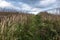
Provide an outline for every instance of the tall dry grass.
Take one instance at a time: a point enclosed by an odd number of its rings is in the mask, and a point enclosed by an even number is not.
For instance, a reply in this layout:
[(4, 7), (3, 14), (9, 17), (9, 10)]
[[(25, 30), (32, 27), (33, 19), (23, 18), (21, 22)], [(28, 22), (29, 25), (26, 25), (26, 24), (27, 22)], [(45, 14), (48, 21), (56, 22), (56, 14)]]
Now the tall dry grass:
[(13, 15), (9, 15), (5, 16), (6, 15), (2, 16), (4, 15), (0, 16), (0, 40), (23, 40), (19, 37), (21, 37), (20, 32), (23, 33), (20, 31), (25, 31), (23, 29), (25, 28), (23, 26), (26, 24), (28, 24), (28, 18), (30, 20), (30, 18), (28, 17), (32, 16), (28, 14), (11, 14)]
[[(50, 17), (51, 19), (51, 17), (50, 15), (48, 19), (48, 16), (46, 18), (43, 14), (42, 19), (40, 15), (36, 15), (26, 14), (7, 14), (9, 15), (5, 14), (7, 15), (0, 14), (0, 40), (60, 40), (60, 21), (55, 20), (55, 22), (53, 19), (53, 22), (51, 21), (52, 19), (49, 20)], [(45, 17), (45, 18), (44, 19), (44, 17)], [(44, 20), (45, 19), (47, 20)]]

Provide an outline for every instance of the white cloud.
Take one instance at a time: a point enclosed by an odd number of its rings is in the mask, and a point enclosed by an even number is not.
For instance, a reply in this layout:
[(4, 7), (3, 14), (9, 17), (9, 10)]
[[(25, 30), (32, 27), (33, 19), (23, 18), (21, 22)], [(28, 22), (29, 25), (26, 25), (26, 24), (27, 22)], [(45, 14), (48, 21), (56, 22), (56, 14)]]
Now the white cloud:
[(36, 14), (41, 11), (42, 11), (42, 9), (33, 7), (27, 4), (20, 2), (19, 1), (20, 9), (20, 10), (24, 11), (28, 11), (26, 12)]
[(21, 2), (17, 3), (21, 6), (18, 6), (23, 10), (27, 10), (25, 11), (30, 10), (31, 10), (32, 7), (27, 4)]
[(0, 7), (4, 8), (5, 7), (14, 7), (12, 4), (4, 0), (0, 0)]
[(42, 9), (38, 8), (32, 8), (32, 9), (29, 13), (37, 14), (38, 13), (42, 11)]
[(39, 6), (46, 7), (52, 4), (56, 3), (56, 0), (42, 0), (40, 1), (35, 5)]

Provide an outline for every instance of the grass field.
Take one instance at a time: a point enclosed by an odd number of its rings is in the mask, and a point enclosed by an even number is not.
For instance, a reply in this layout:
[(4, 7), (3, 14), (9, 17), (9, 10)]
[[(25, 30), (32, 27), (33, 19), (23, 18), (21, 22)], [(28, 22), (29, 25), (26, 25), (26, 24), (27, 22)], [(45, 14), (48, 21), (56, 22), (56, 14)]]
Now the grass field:
[(45, 12), (43, 12), (39, 14), (36, 15), (30, 14), (25, 13), (27, 14), (24, 13), (20, 13), (16, 12), (17, 13), (7, 12), (0, 12), (0, 40), (60, 40), (60, 15), (57, 15), (49, 14)]

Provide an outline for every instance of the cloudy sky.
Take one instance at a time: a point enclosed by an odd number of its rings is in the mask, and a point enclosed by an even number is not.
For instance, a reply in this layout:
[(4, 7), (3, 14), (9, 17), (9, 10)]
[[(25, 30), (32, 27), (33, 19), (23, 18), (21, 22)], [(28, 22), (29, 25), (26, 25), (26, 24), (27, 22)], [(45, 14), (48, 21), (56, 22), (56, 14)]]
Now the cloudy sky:
[(59, 3), (60, 5), (60, 0), (0, 0), (0, 8), (6, 8), (4, 7), (10, 8), (17, 9), (15, 10), (22, 11), (26, 11), (27, 12), (36, 14), (36, 13), (47, 10), (55, 8), (60, 7)]

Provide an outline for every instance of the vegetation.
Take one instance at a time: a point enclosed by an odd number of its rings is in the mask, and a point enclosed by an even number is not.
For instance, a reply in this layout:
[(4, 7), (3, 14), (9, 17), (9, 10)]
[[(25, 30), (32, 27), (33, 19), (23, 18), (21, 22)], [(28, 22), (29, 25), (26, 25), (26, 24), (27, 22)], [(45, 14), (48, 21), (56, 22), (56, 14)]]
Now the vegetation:
[[(40, 14), (34, 15), (33, 14), (16, 14), (14, 13), (14, 14), (9, 14), (7, 15), (7, 14), (6, 15), (5, 14), (3, 15), (3, 14), (0, 14), (0, 40), (60, 40), (60, 19), (56, 17), (56, 15), (55, 16), (54, 15), (52, 16), (52, 14), (48, 14), (47, 12), (44, 13), (44, 12), (41, 12)], [(47, 13), (46, 15), (45, 13)], [(42, 14), (43, 14), (43, 15)], [(53, 17), (54, 16), (54, 17)]]

